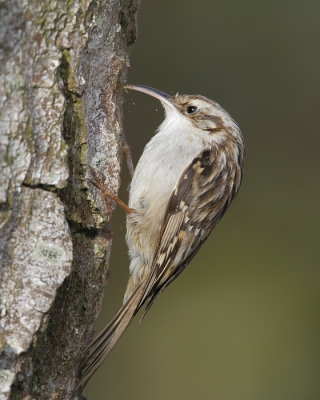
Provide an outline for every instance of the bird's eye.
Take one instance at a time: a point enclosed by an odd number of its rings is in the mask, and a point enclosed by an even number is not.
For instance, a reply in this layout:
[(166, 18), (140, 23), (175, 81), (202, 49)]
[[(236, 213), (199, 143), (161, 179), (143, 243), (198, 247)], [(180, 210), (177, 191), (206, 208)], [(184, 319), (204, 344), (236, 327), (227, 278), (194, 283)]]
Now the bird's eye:
[(197, 112), (198, 110), (199, 109), (195, 106), (188, 106), (186, 110), (187, 113), (189, 114), (193, 114)]

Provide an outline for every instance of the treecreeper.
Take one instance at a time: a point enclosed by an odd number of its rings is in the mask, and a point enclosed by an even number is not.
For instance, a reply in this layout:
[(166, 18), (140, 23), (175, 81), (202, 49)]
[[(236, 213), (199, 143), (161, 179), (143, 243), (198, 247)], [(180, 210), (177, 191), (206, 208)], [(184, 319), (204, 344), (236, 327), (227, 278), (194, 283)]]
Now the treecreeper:
[(80, 394), (88, 381), (113, 348), (138, 310), (145, 304), (144, 317), (160, 293), (174, 280), (178, 277), (194, 257), (228, 208), (238, 191), (242, 180), (244, 157), (244, 140), (238, 125), (218, 103), (200, 95), (169, 95), (157, 89), (140, 85), (129, 85), (125, 88), (142, 92), (159, 99), (165, 109), (165, 118), (156, 133), (146, 146), (134, 172), (130, 190), (128, 206), (110, 192), (104, 183), (104, 175), (93, 168), (89, 168), (91, 175), (89, 181), (100, 190), (107, 205), (111, 198), (127, 212), (127, 230), (126, 239), (131, 260), (130, 265), (130, 275), (124, 298), (124, 304), (112, 320), (97, 336), (85, 350), (86, 355), (80, 367), (78, 375), (79, 381), (73, 395)]

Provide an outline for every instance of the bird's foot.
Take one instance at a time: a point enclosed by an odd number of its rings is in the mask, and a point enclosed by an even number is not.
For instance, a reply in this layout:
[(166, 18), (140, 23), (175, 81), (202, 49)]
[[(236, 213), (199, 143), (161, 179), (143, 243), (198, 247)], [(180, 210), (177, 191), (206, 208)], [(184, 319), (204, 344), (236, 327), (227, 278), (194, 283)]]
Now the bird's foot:
[(84, 180), (90, 183), (98, 189), (99, 189), (108, 211), (108, 213), (111, 213), (111, 209), (109, 199), (111, 199), (117, 203), (125, 212), (129, 214), (132, 213), (132, 209), (129, 207), (120, 199), (110, 191), (110, 190), (105, 184), (106, 177), (103, 172), (95, 168), (88, 164), (85, 165), (90, 169), (91, 178), (84, 178)]

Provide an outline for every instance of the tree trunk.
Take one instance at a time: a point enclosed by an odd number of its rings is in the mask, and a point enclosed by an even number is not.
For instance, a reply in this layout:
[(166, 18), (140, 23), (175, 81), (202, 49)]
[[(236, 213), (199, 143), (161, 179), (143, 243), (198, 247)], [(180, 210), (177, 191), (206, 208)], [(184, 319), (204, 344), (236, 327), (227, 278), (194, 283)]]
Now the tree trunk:
[(65, 1), (45, 0), (14, 0), (0, 2), (1, 23), (0, 69), (0, 166), (0, 313), (1, 317), (0, 346), (0, 399), (67, 399), (75, 385), (75, 378), (82, 351), (92, 338), (95, 320), (100, 309), (104, 287), (106, 283), (112, 238), (105, 205), (96, 190), (83, 181), (88, 163), (104, 172), (107, 186), (116, 194), (120, 184), (119, 176), (122, 146), (122, 90), (129, 65), (125, 47), (135, 41), (138, 0)]

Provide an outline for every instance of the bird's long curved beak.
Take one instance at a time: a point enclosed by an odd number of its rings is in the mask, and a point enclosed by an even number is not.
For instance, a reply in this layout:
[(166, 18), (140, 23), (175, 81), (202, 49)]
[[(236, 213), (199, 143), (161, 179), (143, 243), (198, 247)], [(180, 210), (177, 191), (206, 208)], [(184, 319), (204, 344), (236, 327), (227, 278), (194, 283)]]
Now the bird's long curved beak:
[(172, 96), (168, 94), (157, 89), (142, 85), (127, 85), (123, 88), (139, 91), (149, 95), (159, 100), (164, 104), (172, 108), (175, 108), (173, 102)]

